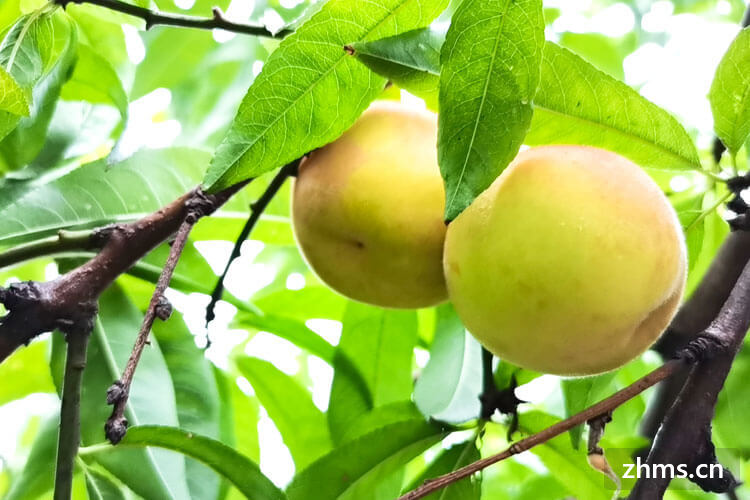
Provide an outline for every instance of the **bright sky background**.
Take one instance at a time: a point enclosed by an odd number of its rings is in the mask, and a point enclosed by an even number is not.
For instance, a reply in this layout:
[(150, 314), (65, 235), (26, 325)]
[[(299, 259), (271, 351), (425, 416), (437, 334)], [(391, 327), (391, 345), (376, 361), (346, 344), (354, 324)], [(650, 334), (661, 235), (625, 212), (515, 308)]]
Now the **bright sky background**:
[[(707, 95), (716, 65), (738, 30), (737, 24), (713, 21), (693, 14), (673, 15), (674, 7), (671, 1), (659, 0), (651, 4), (650, 10), (640, 21), (645, 31), (665, 34), (665, 44), (647, 43), (625, 58), (624, 64), (625, 80), (649, 99), (677, 115), (683, 124), (699, 133), (699, 145), (707, 148), (712, 138), (712, 120)], [(545, 7), (557, 7), (562, 13), (548, 29), (547, 37), (554, 40), (563, 32), (598, 32), (608, 36), (622, 36), (633, 29), (637, 17), (625, 3), (618, 3), (592, 15), (592, 0), (545, 0)], [(180, 133), (180, 123), (174, 119), (154, 120), (154, 116), (166, 111), (172, 98), (168, 89), (159, 89), (131, 103), (126, 147), (134, 150), (143, 147), (156, 148), (169, 146)], [(0, 418), (5, 430), (0, 435), (0, 456), (7, 460), (17, 459), (17, 441), (32, 415), (49, 414), (58, 406), (57, 398), (51, 395), (34, 395), (0, 407)], [(274, 278), (270, 269), (252, 261), (264, 247), (260, 241), (247, 241), (227, 284), (228, 290), (239, 298), (248, 298)], [(261, 468), (276, 484), (285, 485), (294, 473), (293, 462), (271, 420), (264, 412), (259, 424), (261, 448)], [(297, 358), (301, 349), (271, 334), (259, 333), (247, 344), (246, 353), (272, 362), (281, 370), (293, 376), (300, 368)], [(218, 317), (211, 327), (212, 346), (208, 351), (209, 358), (219, 366), (226, 366), (227, 356), (231, 349), (248, 338), (245, 331), (230, 331), (227, 326), (235, 311), (232, 306), (222, 302), (217, 311)], [(184, 315), (200, 343), (205, 337), (202, 314), (209, 299), (205, 296), (187, 296), (171, 291), (169, 297)], [(323, 410), (327, 407), (332, 371), (329, 365), (311, 356), (308, 363), (314, 403)], [(559, 397), (557, 377), (544, 376), (522, 388), (522, 399), (538, 402)], [(231, 250), (231, 243), (205, 245), (199, 249), (206, 255), (215, 271), (220, 272)], [(145, 48), (135, 27), (124, 25), (129, 56), (135, 64), (144, 58)], [(341, 332), (341, 323), (329, 320), (311, 320), (307, 326), (335, 344)], [(254, 7), (252, 0), (232, 0), (226, 16), (242, 21), (247, 20)], [(264, 14), (263, 21), (273, 28), (280, 28), (281, 18), (272, 9)], [(305, 286), (305, 277), (294, 273), (287, 279), (287, 287), (294, 290)], [(237, 35), (216, 30), (213, 37), (221, 44)], [(717, 13), (726, 14), (730, 9), (729, 1), (721, 0), (716, 3)], [(243, 391), (252, 395), (252, 387), (246, 379), (238, 379), (238, 384)], [(195, 0), (174, 0), (179, 8), (189, 8)], [(302, 0), (281, 0), (282, 7), (293, 8)], [(427, 353), (418, 350), (417, 363), (423, 366), (427, 360)], [(262, 68), (262, 61), (255, 61), (252, 70), (257, 74)], [(413, 103), (420, 100), (404, 94), (404, 100)], [(532, 457), (523, 461), (535, 465)]]

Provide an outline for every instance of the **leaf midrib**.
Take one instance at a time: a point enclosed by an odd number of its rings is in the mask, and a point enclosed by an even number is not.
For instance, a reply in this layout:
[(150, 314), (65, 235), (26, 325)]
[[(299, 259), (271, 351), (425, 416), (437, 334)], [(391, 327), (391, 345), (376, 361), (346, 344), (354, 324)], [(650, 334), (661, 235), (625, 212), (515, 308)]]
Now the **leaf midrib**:
[(492, 55), (486, 77), (479, 108), (477, 112), (471, 139), (468, 146), (463, 166), (453, 193), (446, 203), (446, 211), (450, 211), (454, 203), (464, 177), (468, 163), (476, 137), (480, 120), (486, 100), (490, 82), (497, 56), (497, 53), (502, 35), (505, 22), (507, 18), (507, 11), (511, 0), (505, 0), (503, 11), (494, 46)]
[(435, 69), (433, 66), (427, 65), (424, 67), (413, 64), (409, 61), (401, 60), (370, 52), (364, 50), (360, 50), (361, 55), (367, 57), (383, 61), (407, 68), (411, 70), (433, 76), (440, 76), (440, 71)]

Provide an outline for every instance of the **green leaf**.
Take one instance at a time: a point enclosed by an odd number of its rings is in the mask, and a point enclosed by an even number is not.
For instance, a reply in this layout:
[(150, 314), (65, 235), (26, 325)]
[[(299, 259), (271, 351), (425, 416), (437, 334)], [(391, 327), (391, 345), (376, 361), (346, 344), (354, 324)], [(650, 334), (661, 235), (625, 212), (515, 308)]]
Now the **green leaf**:
[(54, 485), (55, 463), (59, 422), (59, 413), (44, 419), (34, 440), (28, 457), (20, 475), (14, 478), (11, 488), (3, 500), (25, 500), (39, 496), (52, 489)]
[[(454, 471), (481, 459), (480, 453), (477, 448), (475, 438), (466, 442), (457, 444), (443, 451), (429, 466), (406, 490), (411, 491), (426, 481)], [(423, 497), (428, 500), (480, 500), (482, 492), (480, 476), (472, 476), (472, 477), (459, 481), (433, 494)]]
[[(171, 101), (166, 113), (181, 123), (181, 132), (175, 141), (175, 145), (216, 148), (223, 138), (250, 83), (255, 78), (252, 61), (264, 61), (268, 56), (266, 47), (259, 38), (239, 36), (225, 43), (216, 43), (210, 30), (160, 29), (140, 33), (146, 49), (145, 58), (137, 67), (130, 95), (132, 101), (158, 88), (168, 88), (171, 94)], [(196, 2), (193, 9), (197, 15), (203, 16), (211, 12), (211, 8), (229, 2), (224, 0), (218, 3)], [(162, 55), (166, 53), (171, 54), (167, 59)]]
[(295, 380), (276, 368), (270, 362), (250, 357), (243, 357), (236, 360), (237, 366), (241, 374), (245, 376), (253, 387), (256, 395), (279, 431), (294, 460), (296, 469), (300, 471), (331, 449), (331, 442), (324, 414), (314, 405), (310, 393)]
[(414, 391), (414, 401), (423, 414), (441, 421), (457, 423), (477, 418), (480, 412), (479, 395), (481, 391), (481, 347), (474, 338), (469, 336), (451, 304), (438, 306), (435, 336), (430, 351), (430, 359), (417, 381)]
[(125, 494), (119, 486), (108, 476), (98, 471), (88, 467), (84, 467), (84, 473), (86, 484), (87, 492), (90, 500), (126, 500)]
[(560, 36), (560, 45), (579, 55), (599, 69), (620, 80), (625, 78), (623, 66), (624, 57), (638, 48), (637, 35), (633, 32), (621, 38), (616, 38), (593, 32), (580, 33), (566, 32)]
[(336, 499), (363, 500), (378, 498), (378, 487), (405, 464), (441, 439), (444, 435), (443, 431), (437, 426), (419, 418), (388, 425), (341, 445), (297, 475), (287, 489), (287, 495), (290, 500), (332, 500)]
[[(411, 368), (417, 329), (416, 313), (412, 311), (382, 309), (350, 301), (344, 314), (342, 334), (338, 348), (340, 356), (334, 363), (335, 372), (332, 385), (328, 413), (328, 423), (334, 443), (338, 443), (354, 421), (373, 408), (395, 402), (409, 400), (412, 392)], [(344, 371), (345, 361), (350, 361), (355, 371), (361, 375), (361, 379), (354, 378), (348, 369)]]
[(245, 329), (251, 329), (259, 331), (266, 331), (286, 340), (329, 363), (333, 365), (336, 352), (335, 347), (310, 329), (301, 321), (271, 314), (258, 314), (248, 311), (241, 311), (235, 320), (237, 325)]
[(66, 12), (75, 22), (79, 29), (81, 40), (85, 42), (114, 67), (119, 68), (126, 67), (129, 63), (124, 31), (122, 26), (133, 24), (134, 18), (127, 15), (94, 5), (69, 3), (66, 7)]
[(709, 98), (715, 122), (714, 127), (716, 134), (726, 146), (732, 155), (736, 155), (750, 133), (750, 75), (746, 69), (750, 64), (750, 28), (745, 28), (738, 34), (719, 64), (709, 94)]
[(231, 446), (235, 450), (257, 463), (260, 459), (259, 437), (257, 427), (259, 416), (259, 405), (257, 399), (246, 395), (238, 388), (236, 381), (215, 367), (215, 372), (220, 389), (222, 405), (222, 441)]
[(438, 141), (438, 159), (446, 190), (445, 218), (450, 221), (463, 211), (477, 195), (486, 189), (518, 153), (532, 118), (532, 103), (540, 78), (540, 66), (544, 41), (544, 21), (541, 0), (465, 0), (455, 12), (441, 53), (440, 106)]
[(155, 446), (178, 452), (195, 459), (205, 464), (227, 479), (245, 495), (249, 500), (282, 500), (286, 498), (283, 492), (278, 489), (271, 481), (262, 474), (256, 464), (227, 446), (213, 439), (176, 428), (163, 426), (141, 426), (130, 429), (121, 444), (125, 446)]
[(286, 289), (280, 290), (264, 296), (254, 301), (255, 305), (267, 314), (283, 315), (287, 318), (293, 318), (303, 322), (310, 319), (319, 318), (338, 320), (342, 319), (348, 300), (325, 286), (312, 283), (301, 290), (294, 291)]
[[(540, 85), (534, 100), (534, 117), (524, 142), (530, 145), (553, 144), (583, 144), (611, 150), (628, 157), (642, 166), (665, 170), (700, 168), (698, 153), (688, 133), (670, 114), (641, 96), (630, 87), (601, 71), (573, 53), (550, 42), (545, 42)], [(400, 85), (407, 85), (411, 79), (435, 83), (440, 68), (428, 65), (430, 58), (420, 58), (420, 65), (425, 66), (424, 73), (419, 76), (412, 75), (417, 70), (411, 62), (411, 57), (404, 56), (397, 48), (402, 42), (401, 37), (407, 35), (399, 35), (377, 45), (379, 55), (390, 58), (387, 65), (380, 65), (377, 69)], [(429, 52), (439, 50), (443, 42), (439, 36), (423, 37), (423, 43), (432, 43)], [(398, 75), (406, 75), (404, 80)]]
[(403, 401), (392, 403), (376, 408), (369, 412), (360, 416), (348, 430), (341, 441), (343, 443), (354, 440), (379, 429), (385, 426), (401, 422), (411, 421), (424, 418), (414, 404), (410, 401)]
[(241, 104), (233, 125), (217, 151), (204, 183), (209, 190), (215, 191), (280, 166), (334, 140), (349, 127), (373, 99), (382, 91), (385, 80), (373, 74), (345, 53), (344, 45), (360, 41), (374, 40), (428, 25), (447, 5), (447, 0), (330, 0), (292, 35), (285, 39), (271, 55)]
[[(168, 368), (174, 388), (179, 426), (184, 430), (215, 439), (220, 438), (220, 415), (222, 403), (219, 396), (219, 390), (212, 365), (201, 349), (196, 346), (193, 335), (188, 329), (181, 315), (174, 314), (167, 322), (156, 322), (153, 326), (153, 333), (158, 341)], [(215, 473), (199, 462), (188, 459), (185, 464), (189, 490), (193, 499), (214, 500), (218, 498), (220, 487), (220, 480)]]
[(0, 211), (0, 217), (4, 222), (0, 230), (0, 246), (30, 241), (57, 233), (60, 229), (99, 227), (115, 221), (133, 220), (157, 210), (194, 187), (200, 180), (209, 156), (199, 151), (176, 148), (172, 149), (144, 151), (119, 164), (108, 168), (103, 160), (83, 166), (62, 177), (31, 191), (11, 205)]
[[(604, 374), (592, 377), (563, 379), (561, 385), (565, 404), (566, 418), (576, 414), (602, 399), (609, 394), (616, 372), (609, 372)], [(578, 449), (582, 432), (584, 426), (580, 425), (570, 430), (570, 436), (573, 447)]]
[(595, 146), (617, 152), (629, 158), (641, 166), (662, 169), (700, 169), (700, 161), (694, 144), (685, 129), (668, 113), (639, 95), (636, 91), (599, 70), (573, 53), (552, 43), (546, 42), (542, 67), (542, 80), (534, 102), (535, 106), (534, 118), (525, 142), (530, 145), (549, 144), (579, 144)]
[(0, 111), (15, 115), (24, 116), (28, 116), (29, 112), (29, 104), (26, 96), (22, 88), (8, 72), (4, 68), (0, 66)]
[[(701, 212), (696, 219), (691, 220), (692, 228), (687, 231), (688, 243), (693, 245), (695, 254), (694, 262), (690, 263), (688, 279), (685, 295), (689, 297), (708, 269), (730, 230), (729, 225), (716, 208), (721, 199), (721, 195), (715, 190), (706, 192), (702, 199)], [(699, 243), (692, 243), (697, 240), (697, 236), (691, 236), (692, 231), (702, 232), (702, 237)]]
[(68, 78), (75, 63), (78, 43), (76, 27), (64, 13), (56, 10), (51, 13), (42, 10), (21, 19), (8, 33), (0, 46), (0, 63), (13, 78), (31, 94), (30, 116), (22, 117), (13, 130), (0, 143), (0, 170), (15, 170), (28, 164), (38, 155), (44, 145), (47, 130), (63, 85)]
[(394, 82), (400, 87), (424, 99), (430, 108), (436, 110), (438, 106), (438, 97), (440, 66), (440, 50), (445, 38), (445, 33), (431, 28), (423, 28), (383, 39), (352, 44), (355, 56), (370, 69)]
[(692, 270), (697, 262), (702, 249), (705, 232), (705, 215), (703, 206), (704, 204), (705, 193), (700, 192), (698, 193), (689, 193), (677, 199), (674, 196), (671, 200), (679, 218), (684, 233), (688, 259), (688, 273)]
[[(135, 337), (141, 322), (142, 317), (118, 286), (113, 286), (101, 296), (99, 306), (99, 318), (92, 334), (88, 352), (87, 366), (84, 372), (81, 401), (81, 439), (83, 446), (100, 444), (105, 440), (103, 424), (111, 413), (111, 407), (106, 404), (106, 392), (111, 383), (119, 378), (130, 355)], [(163, 450), (145, 450), (113, 447), (95, 457), (98, 463), (138, 495), (154, 500), (180, 498), (189, 498), (183, 458)], [(157, 341), (152, 338), (150, 347), (144, 351), (133, 381), (129, 400), (125, 415), (130, 425), (153, 424), (178, 425), (174, 391), (171, 378)], [(56, 357), (64, 353), (64, 342), (59, 335), (54, 337)]]
[(49, 345), (49, 341), (35, 341), (31, 345), (17, 350), (0, 365), (0, 380), (12, 382), (0, 385), (0, 406), (34, 393), (55, 393), (55, 388), (49, 372), (46, 368)]
[(87, 45), (81, 44), (78, 49), (78, 58), (71, 78), (61, 89), (61, 98), (72, 101), (84, 101), (95, 104), (110, 104), (117, 108), (123, 120), (127, 121), (128, 111), (128, 99), (119, 77), (111, 64)]
[[(143, 33), (142, 37), (146, 50), (145, 58), (136, 69), (134, 79), (130, 93), (131, 99), (135, 100), (159, 88), (165, 88), (172, 89), (189, 78), (196, 70), (197, 65), (203, 64), (205, 60), (217, 46), (210, 31), (192, 30), (154, 30)], [(164, 53), (170, 53), (170, 58), (163, 57)]]

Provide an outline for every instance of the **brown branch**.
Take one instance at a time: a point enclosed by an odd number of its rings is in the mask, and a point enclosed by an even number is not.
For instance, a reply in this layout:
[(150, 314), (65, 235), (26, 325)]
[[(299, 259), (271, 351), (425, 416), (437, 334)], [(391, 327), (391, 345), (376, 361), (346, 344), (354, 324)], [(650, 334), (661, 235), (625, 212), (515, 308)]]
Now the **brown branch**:
[(57, 329), (65, 333), (91, 331), (97, 308), (98, 297), (112, 282), (151, 250), (174, 234), (185, 219), (191, 203), (198, 199), (207, 198), (212, 201), (215, 210), (247, 183), (241, 183), (216, 194), (205, 196), (198, 188), (186, 194), (159, 210), (133, 223), (113, 225), (97, 232), (97, 238), (101, 239), (101, 251), (83, 265), (49, 282), (25, 282), (11, 285), (8, 289), (0, 288), (0, 301), (9, 312), (0, 319), (0, 363), (16, 349), (40, 334)]
[[(697, 341), (704, 344), (703, 352), (706, 356), (693, 367), (686, 383), (665, 418), (647, 460), (647, 464), (686, 464), (693, 469), (696, 465), (717, 463), (711, 438), (711, 425), (719, 392), (723, 387), (735, 357), (741, 348), (747, 331), (750, 326), (750, 263), (745, 266), (730, 295), (716, 318)], [(672, 479), (666, 478), (642, 479), (638, 480), (631, 494), (630, 499), (650, 499), (662, 497)], [(732, 488), (736, 483), (730, 472), (726, 471), (722, 479), (702, 480), (696, 477), (692, 480), (708, 491), (725, 492)]]
[(121, 378), (110, 387), (107, 392), (107, 403), (114, 406), (113, 411), (105, 425), (105, 435), (112, 444), (117, 444), (125, 436), (128, 424), (124, 414), (134, 374), (149, 336), (154, 320), (158, 317), (165, 321), (171, 314), (171, 306), (164, 295), (182, 253), (187, 242), (190, 231), (200, 216), (189, 213), (180, 227), (173, 243), (166, 263), (158, 280), (147, 310), (145, 314), (132, 351)]
[(247, 239), (271, 201), (281, 188), (288, 177), (295, 176), (302, 158), (300, 158), (282, 167), (276, 175), (271, 181), (264, 192), (256, 202), (251, 205), (251, 213), (248, 219), (236, 240), (228, 261), (214, 289), (211, 294), (211, 299), (206, 309), (206, 313), (205, 317), (207, 326), (215, 317), (215, 308), (217, 303), (221, 300), (223, 293), (225, 280), (232, 264), (240, 255), (242, 245)]
[(682, 352), (681, 356), (665, 363), (660, 367), (623, 389), (577, 414), (570, 417), (536, 434), (515, 443), (503, 452), (483, 459), (450, 473), (428, 481), (418, 488), (402, 496), (397, 500), (417, 500), (484, 469), (489, 466), (535, 447), (577, 426), (607, 414), (660, 381), (668, 377), (678, 369), (687, 364), (693, 363), (696, 359), (692, 344)]
[[(183, 248), (189, 230), (199, 217), (212, 213), (250, 181), (246, 181), (213, 195), (205, 195), (199, 187), (184, 195), (165, 207), (133, 223), (115, 225), (93, 232), (83, 243), (102, 249), (99, 253), (83, 265), (50, 282), (27, 282), (11, 285), (8, 289), (0, 288), (0, 301), (9, 312), (0, 319), (0, 362), (5, 359), (17, 348), (44, 332), (58, 329), (65, 333), (69, 345), (64, 380), (56, 473), (55, 500), (69, 500), (71, 493), (73, 469), (80, 439), (80, 402), (81, 380), (86, 358), (86, 347), (97, 311), (98, 296), (120, 275), (125, 272), (142, 257), (181, 227), (174, 247)], [(179, 251), (175, 250), (170, 256), (164, 275), (160, 281), (142, 330), (148, 331), (155, 315), (162, 315), (164, 308), (161, 299), (179, 257)]]
[[(654, 348), (666, 360), (706, 329), (719, 312), (732, 290), (746, 264), (750, 259), (750, 231), (734, 231), (725, 241), (701, 282), (690, 298), (681, 308), (668, 329)], [(690, 372), (686, 368), (659, 385), (656, 395), (641, 423), (641, 434), (650, 440), (654, 438), (666, 415), (686, 381)], [(713, 142), (712, 153), (714, 161), (718, 165), (726, 148), (717, 136)], [(750, 6), (748, 6), (741, 22), (742, 29), (750, 26)], [(738, 191), (735, 200), (742, 200)]]
[[(428, 482), (421, 487), (403, 496), (398, 500), (416, 500), (502, 460), (529, 449), (589, 420), (606, 414), (649, 387), (661, 381), (659, 393), (667, 407), (660, 410), (665, 413), (672, 404), (673, 398), (663, 397), (667, 390), (675, 390), (676, 394), (682, 386), (691, 365), (701, 351), (702, 338), (696, 338), (711, 325), (712, 320), (716, 318), (733, 289), (750, 258), (750, 233), (738, 231), (731, 234), (723, 245), (699, 286), (674, 319), (668, 331), (659, 342), (657, 349), (663, 355), (679, 353), (678, 358), (668, 361), (661, 367), (628, 387), (588, 409), (515, 444), (503, 452)], [(653, 418), (659, 413), (652, 413), (653, 425), (657, 429), (664, 416)], [(673, 377), (678, 384), (672, 384)]]
[(216, 210), (216, 201), (198, 190), (195, 197), (186, 204), (188, 210), (172, 244), (170, 252), (156, 286), (143, 320), (132, 351), (122, 375), (107, 391), (107, 403), (114, 406), (113, 411), (105, 426), (105, 434), (108, 440), (114, 444), (120, 442), (126, 433), (128, 423), (124, 415), (134, 374), (146, 344), (154, 322), (157, 317), (162, 320), (167, 320), (171, 314), (172, 308), (164, 294), (170, 283), (176, 266), (188, 240), (190, 232), (197, 221), (203, 216)]
[[(654, 347), (664, 359), (668, 359), (708, 328), (714, 318), (718, 315), (744, 268), (750, 259), (750, 232), (736, 230), (727, 237), (710, 266), (701, 282), (687, 301), (682, 306), (668, 329)], [(656, 394), (641, 423), (641, 434), (650, 439), (654, 438), (667, 412), (673, 403), (688, 377), (689, 371), (686, 367), (658, 386)]]
[(205, 18), (159, 12), (135, 5), (130, 4), (117, 0), (52, 0), (64, 8), (70, 3), (81, 4), (88, 3), (143, 19), (145, 21), (147, 30), (154, 26), (161, 25), (209, 30), (216, 29), (221, 29), (235, 33), (273, 38), (282, 38), (293, 32), (289, 29), (285, 29), (275, 33), (262, 26), (239, 23), (231, 21), (225, 18), (223, 12), (217, 7), (212, 8), (213, 16), (209, 18)]

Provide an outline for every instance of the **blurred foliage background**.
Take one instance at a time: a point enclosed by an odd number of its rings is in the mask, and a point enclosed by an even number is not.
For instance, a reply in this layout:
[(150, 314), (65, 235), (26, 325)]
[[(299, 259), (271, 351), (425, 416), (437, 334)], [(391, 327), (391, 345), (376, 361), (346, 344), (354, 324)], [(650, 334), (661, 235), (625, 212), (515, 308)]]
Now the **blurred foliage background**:
[[(351, 449), (372, 451), (352, 498), (394, 498), (401, 489), (507, 447), (508, 419), (497, 415), (474, 444), (481, 383), (479, 346), (466, 334), (449, 305), (421, 311), (389, 311), (350, 302), (324, 287), (306, 266), (295, 247), (289, 223), (289, 185), (273, 200), (231, 271), (217, 319), (206, 329), (203, 316), (208, 297), (247, 215), (247, 206), (262, 192), (270, 177), (265, 176), (196, 228), (168, 295), (179, 313), (155, 328), (155, 338), (138, 370), (133, 389), (130, 423), (174, 425), (220, 440), (252, 459), (277, 486), (286, 486), (295, 474), (336, 448), (329, 460), (345, 462)], [(20, 151), (9, 141), (0, 142), (0, 206), (6, 218), (0, 250), (31, 239), (29, 231), (13, 229), (10, 218), (21, 210), (28, 218), (52, 208), (72, 227), (97, 227), (102, 219), (57, 207), (98, 205), (113, 220), (133, 218), (158, 208), (200, 181), (212, 153), (227, 129), (244, 94), (279, 41), (226, 33), (159, 27), (146, 32), (141, 20), (89, 5), (70, 4), (67, 12), (79, 27), (79, 63), (60, 91), (60, 101), (39, 111), (50, 114), (47, 134), (31, 134)], [(709, 160), (713, 129), (707, 94), (717, 63), (735, 35), (746, 6), (742, 0), (546, 0), (547, 38), (561, 43), (679, 117)], [(83, 447), (74, 498), (242, 498), (238, 492), (200, 463), (170, 451), (138, 448), (98, 451), (108, 410), (102, 397), (127, 357), (168, 248), (163, 245), (141, 262), (102, 298), (100, 319), (93, 334), (83, 392)], [(0, 494), (9, 499), (51, 498), (63, 341), (47, 334), (0, 365)], [(438, 498), (511, 500), (608, 499), (614, 486), (588, 466), (580, 429), (486, 470), (480, 480), (456, 485)], [(650, 353), (613, 373), (591, 379), (569, 380), (522, 371), (500, 361), (495, 380), (504, 388), (514, 374), (521, 384), (520, 436), (533, 433), (627, 385), (660, 364), (656, 354)], [(721, 211), (706, 213), (724, 193), (701, 175), (655, 175), (679, 211), (691, 248), (690, 289), (694, 287), (729, 230)], [(749, 472), (750, 433), (745, 422), (750, 409), (750, 348), (740, 354), (721, 397), (713, 431), (720, 456), (742, 480)], [(315, 6), (300, 0), (138, 0), (138, 4), (170, 12), (208, 16), (213, 6), (221, 7), (231, 19), (284, 27)], [(602, 443), (616, 462), (644, 444), (637, 428), (651, 396), (652, 390), (618, 408)], [(0, 271), (0, 282), (52, 278), (86, 256), (77, 252), (58, 259), (41, 259)], [(5, 31), (21, 16), (43, 5), (43, 0), (1, 0), (0, 30)], [(667, 493), (670, 500), (713, 498), (678, 480)], [(423, 105), (418, 99), (391, 87), (383, 97)], [(455, 425), (449, 429), (421, 422), (420, 412)], [(106, 184), (101, 178), (112, 167), (119, 177)], [(40, 226), (34, 236), (54, 233), (55, 226)], [(747, 155), (740, 155), (739, 167), (746, 168)], [(737, 491), (750, 499), (750, 486)]]

